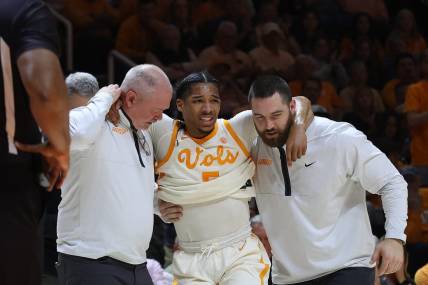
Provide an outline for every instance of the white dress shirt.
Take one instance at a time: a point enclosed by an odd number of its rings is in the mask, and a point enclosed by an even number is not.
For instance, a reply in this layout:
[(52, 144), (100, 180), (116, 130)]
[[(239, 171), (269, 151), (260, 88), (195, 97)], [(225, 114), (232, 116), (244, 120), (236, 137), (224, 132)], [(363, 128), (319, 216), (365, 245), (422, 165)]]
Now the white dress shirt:
[(146, 253), (152, 233), (153, 225), (153, 206), (154, 184), (153, 153), (151, 140), (147, 132), (143, 131), (146, 141), (147, 152), (141, 147), (141, 155), (145, 168), (140, 163), (128, 119), (121, 113), (121, 124), (116, 127), (104, 119), (112, 103), (111, 94), (99, 92), (92, 98), (87, 106), (74, 109), (70, 113), (71, 155), (70, 170), (62, 189), (62, 200), (59, 206), (58, 221), (58, 251), (67, 254), (96, 259), (104, 256), (108, 256), (130, 264), (139, 264), (146, 261)]

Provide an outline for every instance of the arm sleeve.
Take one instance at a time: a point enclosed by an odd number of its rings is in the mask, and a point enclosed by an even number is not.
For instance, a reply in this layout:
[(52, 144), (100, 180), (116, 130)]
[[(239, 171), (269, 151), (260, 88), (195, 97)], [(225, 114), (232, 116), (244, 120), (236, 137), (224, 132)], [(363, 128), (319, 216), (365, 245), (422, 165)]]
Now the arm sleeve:
[(404, 233), (407, 223), (407, 194), (407, 184), (401, 175), (397, 175), (388, 181), (386, 185), (381, 188), (378, 193), (381, 195), (383, 208), (385, 213), (386, 219), (385, 227), (386, 233), (385, 237), (390, 238), (399, 239), (406, 242), (406, 236)]
[(239, 136), (246, 144), (248, 151), (251, 147), (254, 140), (257, 136), (258, 135), (254, 125), (254, 123), (252, 115), (252, 111), (248, 110), (239, 113), (232, 118), (230, 119), (230, 123), (236, 132)]
[(346, 129), (341, 132), (337, 141), (338, 145), (338, 149), (342, 149), (345, 160), (345, 168), (347, 177), (358, 183), (367, 191), (371, 193), (376, 194), (389, 180), (395, 176), (400, 175), (398, 171), (385, 155), (369, 141), (363, 133), (357, 130), (349, 124), (345, 124)]
[(161, 120), (154, 123), (149, 126), (148, 131), (152, 140), (154, 152), (154, 157), (156, 161), (162, 160), (165, 156), (169, 146), (170, 139), (172, 134), (173, 124), (174, 120), (164, 113)]
[(370, 142), (366, 138), (364, 134), (349, 126), (347, 131), (341, 137), (338, 141), (345, 151), (345, 165), (347, 177), (360, 184), (362, 188), (371, 193), (381, 195), (386, 218), (386, 222), (385, 226), (387, 238), (396, 238), (405, 241), (404, 230), (406, 226), (407, 214), (407, 185), (403, 178), (398, 171), (385, 155)]
[(80, 149), (80, 150), (88, 148), (95, 140), (105, 122), (105, 118), (113, 102), (112, 96), (108, 93), (100, 91), (96, 94), (89, 102), (86, 106), (81, 107), (71, 110), (69, 116), (71, 144), (70, 149)]

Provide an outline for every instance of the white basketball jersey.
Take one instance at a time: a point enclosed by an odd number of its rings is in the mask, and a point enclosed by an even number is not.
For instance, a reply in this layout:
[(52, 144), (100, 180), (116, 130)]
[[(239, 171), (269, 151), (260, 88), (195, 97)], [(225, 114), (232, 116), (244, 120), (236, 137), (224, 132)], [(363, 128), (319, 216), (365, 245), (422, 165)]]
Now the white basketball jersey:
[(159, 187), (158, 197), (167, 201), (184, 205), (212, 201), (233, 195), (238, 198), (251, 197), (255, 195), (252, 187), (246, 187), (248, 181), (253, 176), (255, 167), (245, 143), (240, 138), (227, 120), (218, 119), (212, 133), (201, 139), (192, 138), (181, 126), (182, 122), (174, 121), (168, 150), (164, 158), (157, 162), (158, 183)]

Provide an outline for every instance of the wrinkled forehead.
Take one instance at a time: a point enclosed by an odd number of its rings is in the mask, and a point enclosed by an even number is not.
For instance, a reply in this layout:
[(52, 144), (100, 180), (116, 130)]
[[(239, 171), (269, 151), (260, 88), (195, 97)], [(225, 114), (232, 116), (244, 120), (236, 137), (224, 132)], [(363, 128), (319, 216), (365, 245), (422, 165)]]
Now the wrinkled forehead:
[(267, 115), (280, 111), (288, 110), (289, 106), (288, 103), (283, 100), (281, 96), (277, 93), (273, 94), (275, 95), (269, 97), (263, 98), (253, 98), (250, 103), (252, 111), (256, 114)]
[(150, 88), (144, 90), (144, 95), (143, 93), (142, 98), (146, 103), (146, 104), (150, 104), (152, 107), (164, 110), (169, 108), (170, 102), (172, 98), (172, 91), (171, 87), (165, 86), (159, 86)]

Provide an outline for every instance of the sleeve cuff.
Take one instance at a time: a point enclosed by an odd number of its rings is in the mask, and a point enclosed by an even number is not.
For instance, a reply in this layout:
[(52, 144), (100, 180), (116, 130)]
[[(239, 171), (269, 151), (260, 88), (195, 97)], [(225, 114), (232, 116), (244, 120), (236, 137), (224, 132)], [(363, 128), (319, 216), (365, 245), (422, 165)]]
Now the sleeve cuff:
[(395, 239), (401, 241), (404, 246), (406, 243), (406, 235), (404, 233), (400, 234), (392, 233), (386, 233), (385, 238), (386, 239)]

